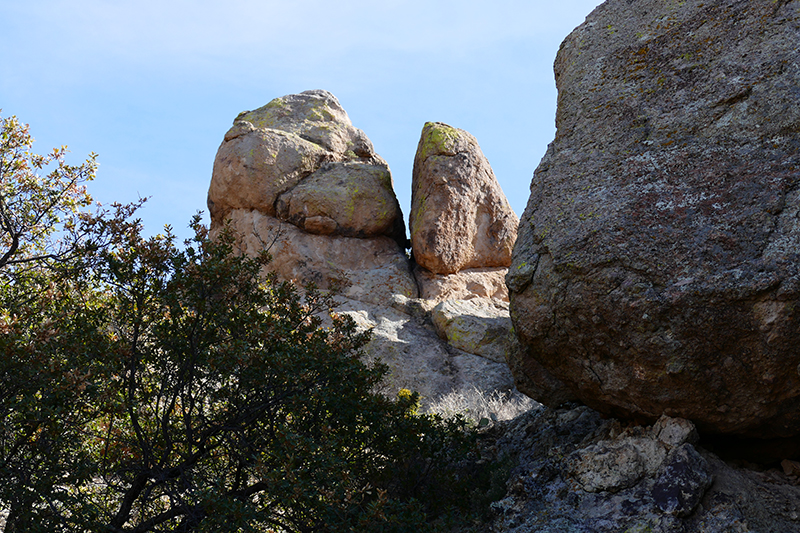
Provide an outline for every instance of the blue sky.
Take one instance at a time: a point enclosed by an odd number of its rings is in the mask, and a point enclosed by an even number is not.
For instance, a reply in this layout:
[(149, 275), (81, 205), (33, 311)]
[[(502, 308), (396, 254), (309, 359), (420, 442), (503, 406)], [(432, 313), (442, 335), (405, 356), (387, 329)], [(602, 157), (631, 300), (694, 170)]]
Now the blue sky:
[(441, 121), (470, 132), (478, 139), (516, 213), (521, 214), (527, 201), (531, 176), (553, 135), (556, 94), (551, 64), (563, 38), (599, 4), (599, 0), (394, 1), (236, 0), (217, 2), (198, 0), (28, 0), (0, 2), (0, 108), (3, 116), (13, 115), (30, 124), (38, 153), (66, 143), (76, 164), (92, 151), (99, 154), (100, 169), (89, 190), (100, 202), (131, 201), (141, 196), (152, 197), (140, 214), (148, 233), (156, 233), (169, 223), (180, 237), (188, 236), (187, 222), (199, 210), (204, 210), (214, 157), (225, 132), (239, 112), (260, 107), (275, 97), (310, 89), (327, 89), (337, 96), (356, 127), (362, 128), (392, 169), (396, 192), (407, 217), (409, 209), (412, 161), (424, 122)]

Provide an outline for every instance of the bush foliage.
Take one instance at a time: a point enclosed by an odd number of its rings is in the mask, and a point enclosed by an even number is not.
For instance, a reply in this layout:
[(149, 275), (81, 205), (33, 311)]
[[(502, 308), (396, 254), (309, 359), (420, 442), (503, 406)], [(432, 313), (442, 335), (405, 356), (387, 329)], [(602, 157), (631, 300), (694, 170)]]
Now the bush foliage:
[[(479, 501), (473, 476), (479, 459), (474, 437), (463, 419), (418, 414), (415, 393), (391, 399), (376, 393), (386, 370), (380, 364), (364, 365), (361, 350), (369, 336), (356, 330), (352, 321), (333, 313), (331, 296), (259, 275), (269, 256), (250, 258), (236, 252), (234, 238), (226, 229), (212, 239), (196, 217), (193, 238), (179, 246), (170, 232), (146, 239), (133, 213), (137, 206), (119, 206), (90, 215), (80, 210), (88, 204), (82, 184), (94, 175), (93, 157), (79, 167), (66, 166), (57, 151), (51, 178), (34, 179), (45, 163), (31, 152), (28, 131), (13, 118), (2, 121), (0, 220), (0, 406), (0, 505), (7, 511), (5, 532), (204, 532), (421, 531), (443, 529), (466, 522)], [(27, 209), (19, 224), (8, 212)]]

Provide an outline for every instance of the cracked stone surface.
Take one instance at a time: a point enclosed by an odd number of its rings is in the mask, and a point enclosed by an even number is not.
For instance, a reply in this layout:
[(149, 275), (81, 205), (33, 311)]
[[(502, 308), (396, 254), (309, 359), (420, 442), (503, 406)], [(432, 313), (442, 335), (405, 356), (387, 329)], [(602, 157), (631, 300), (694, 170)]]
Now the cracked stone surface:
[(693, 420), (701, 432), (765, 438), (793, 437), (800, 433), (800, 209), (800, 4), (797, 0), (690, 0), (678, 3), (643, 0), (632, 10), (627, 0), (607, 0), (563, 42), (554, 65), (558, 90), (557, 135), (535, 173), (508, 275), (512, 321), (527, 351), (512, 365), (518, 382), (537, 379), (524, 373), (538, 364), (551, 374), (546, 387), (529, 387), (541, 402), (556, 404), (566, 389), (584, 403), (610, 416), (651, 421), (664, 414)]
[(606, 418), (585, 406), (558, 409), (538, 407), (510, 421), (497, 424), (482, 436), (486, 451), (498, 457), (513, 457), (514, 463), (504, 498), (492, 504), (495, 515), (484, 531), (499, 533), (780, 533), (800, 530), (800, 488), (798, 478), (772, 468), (749, 467), (727, 463), (698, 444), (694, 426), (687, 420), (663, 416), (652, 426), (623, 425), (617, 420)]

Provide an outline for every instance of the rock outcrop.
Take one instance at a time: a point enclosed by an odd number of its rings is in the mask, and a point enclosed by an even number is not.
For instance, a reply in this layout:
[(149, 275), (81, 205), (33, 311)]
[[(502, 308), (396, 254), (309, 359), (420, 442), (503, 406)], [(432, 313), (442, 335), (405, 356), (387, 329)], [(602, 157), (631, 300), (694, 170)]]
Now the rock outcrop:
[[(391, 369), (385, 392), (391, 394), (404, 387), (419, 392), (427, 403), (456, 390), (476, 387), (481, 391), (507, 390), (514, 385), (505, 360), (507, 350), (518, 348), (511, 326), (502, 273), (495, 266), (509, 263), (512, 240), (505, 234), (487, 242), (487, 235), (501, 235), (509, 218), (487, 202), (490, 186), (472, 176), (495, 179), (471, 136), (459, 133), (459, 156), (470, 164), (456, 172), (467, 172), (448, 202), (438, 204), (439, 214), (448, 221), (454, 208), (470, 213), (468, 232), (481, 227), (481, 239), (468, 241), (463, 233), (452, 246), (469, 245), (468, 258), (458, 264), (464, 274), (432, 280), (437, 298), (419, 298), (418, 280), (413, 275), (405, 250), (408, 246), (402, 214), (395, 195), (390, 170), (362, 131), (354, 127), (336, 98), (326, 91), (309, 91), (276, 99), (260, 109), (239, 114), (217, 153), (208, 199), (213, 232), (227, 224), (237, 235), (244, 252), (254, 255), (267, 248), (274, 259), (267, 267), (281, 278), (303, 285), (312, 282), (322, 289), (338, 288), (338, 312), (351, 316), (359, 327), (374, 332), (366, 351), (369, 358), (379, 358)], [(491, 247), (498, 243), (502, 260), (492, 262)], [(447, 255), (442, 248), (426, 252), (426, 257), (435, 262), (436, 254)], [(503, 222), (497, 230), (492, 217), (503, 215)], [(429, 214), (421, 217), (429, 224), (438, 220)], [(464, 303), (453, 299), (468, 296), (475, 299)], [(506, 202), (502, 194), (492, 202)], [(477, 208), (468, 207), (475, 200)]]
[(396, 198), (388, 165), (375, 151), (366, 135), (352, 125), (345, 111), (331, 93), (317, 90), (275, 99), (257, 110), (241, 113), (225, 136), (216, 156), (208, 197), (213, 231), (226, 222), (242, 237), (245, 250), (252, 254), (269, 247), (274, 259), (271, 266), (282, 278), (295, 280), (302, 284), (313, 282), (325, 289), (340, 285), (345, 296), (371, 302), (385, 301), (396, 292), (408, 297), (416, 297), (418, 292), (404, 253), (407, 243), (402, 213)]
[(726, 463), (704, 447), (693, 424), (685, 419), (661, 417), (651, 426), (622, 426), (618, 420), (602, 418), (598, 413), (584, 406), (558, 409), (540, 407), (488, 429), (483, 438), (488, 457), (511, 457), (515, 464), (507, 484), (508, 490), (504, 498), (492, 504), (495, 515), (486, 530), (501, 533), (540, 533), (545, 532), (596, 533), (643, 532), (682, 533), (741, 532), (780, 533), (800, 530), (800, 488), (797, 476), (792, 469), (796, 463), (785, 461), (782, 470)]
[(414, 258), (418, 266), (416, 274), (423, 298), (436, 300), (474, 296), (507, 299), (507, 294), (503, 278), (511, 261), (511, 252), (516, 239), (518, 219), (511, 208), (475, 138), (465, 131), (440, 123), (429, 122), (424, 125), (415, 158), (412, 180), (412, 204), (409, 224)]
[[(796, 1), (690, 0), (678, 4), (653, 0), (638, 1), (608, 0), (565, 40), (554, 63), (558, 88), (557, 135), (536, 171), (507, 280), (511, 295), (511, 314), (526, 355), (511, 365), (536, 387), (538, 366), (586, 404), (609, 415), (653, 421), (663, 414), (691, 419), (702, 432), (767, 438), (788, 437), (800, 434), (800, 92), (800, 3)], [(535, 399), (557, 404), (544, 393)], [(540, 388), (553, 389), (553, 381)]]

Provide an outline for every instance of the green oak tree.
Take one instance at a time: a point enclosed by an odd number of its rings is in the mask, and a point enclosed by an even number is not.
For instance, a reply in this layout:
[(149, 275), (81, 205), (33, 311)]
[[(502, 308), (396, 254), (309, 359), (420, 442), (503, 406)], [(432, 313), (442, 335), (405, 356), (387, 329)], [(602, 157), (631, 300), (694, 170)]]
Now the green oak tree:
[[(85, 188), (85, 183), (94, 179), (97, 166), (95, 154), (91, 154), (85, 162), (76, 166), (67, 164), (65, 160), (66, 147), (53, 149), (48, 155), (40, 155), (32, 152), (33, 139), (27, 125), (21, 123), (15, 116), (0, 118), (0, 268), (9, 271), (11, 266), (37, 265), (54, 261), (64, 261), (80, 253), (81, 233), (87, 229), (86, 225), (80, 223), (81, 209), (91, 204), (91, 198)], [(58, 238), (52, 238), (55, 233)]]
[(61, 515), (74, 502), (67, 488), (81, 483), (89, 474), (87, 455), (82, 449), (84, 424), (93, 417), (89, 394), (80, 376), (96, 371), (91, 357), (105, 351), (101, 317), (93, 300), (96, 292), (88, 275), (92, 252), (105, 237), (99, 217), (81, 212), (92, 202), (83, 185), (95, 176), (94, 155), (78, 167), (66, 164), (64, 147), (44, 157), (31, 152), (33, 141), (27, 126), (13, 117), (0, 119), (0, 500), (7, 511), (5, 531), (66, 531)]

